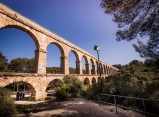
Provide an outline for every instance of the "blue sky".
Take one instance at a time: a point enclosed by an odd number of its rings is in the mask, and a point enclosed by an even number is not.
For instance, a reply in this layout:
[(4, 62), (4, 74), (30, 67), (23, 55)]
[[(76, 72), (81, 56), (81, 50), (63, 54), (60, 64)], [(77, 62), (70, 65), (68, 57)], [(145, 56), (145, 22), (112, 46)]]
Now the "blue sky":
[[(116, 40), (115, 33), (117, 30), (117, 25), (112, 20), (112, 16), (104, 13), (104, 9), (100, 7), (101, 0), (1, 0), (1, 2), (16, 11), (34, 21), (44, 27), (64, 38), (90, 53), (95, 56), (97, 56), (95, 51), (93, 49), (93, 45), (100, 45), (100, 59), (110, 64), (126, 64), (135, 59), (140, 60), (145, 60), (140, 58), (138, 53), (134, 49), (131, 44), (136, 42), (129, 42), (124, 41), (118, 42)], [(30, 36), (26, 34), (26, 33), (16, 29), (2, 29), (0, 32), (0, 51), (10, 60), (19, 57), (27, 57), (29, 58), (34, 57), (34, 51), (36, 48), (34, 43)], [(50, 66), (52, 65), (57, 66), (56, 64), (59, 59), (60, 53), (56, 46), (49, 46), (48, 49), (47, 65)], [(74, 59), (72, 55), (68, 55)]]

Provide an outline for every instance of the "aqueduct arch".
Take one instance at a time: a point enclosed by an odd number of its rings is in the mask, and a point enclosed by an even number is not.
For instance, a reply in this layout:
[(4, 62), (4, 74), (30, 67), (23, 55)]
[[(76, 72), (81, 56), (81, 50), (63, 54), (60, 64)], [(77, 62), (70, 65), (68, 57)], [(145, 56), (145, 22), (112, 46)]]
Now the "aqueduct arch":
[(100, 64), (100, 71), (102, 75), (103, 73), (103, 66), (101, 62)]
[(5, 26), (1, 27), (0, 28), (1, 29), (9, 28), (13, 28), (18, 29), (28, 34), (33, 40), (36, 46), (36, 49), (39, 49), (40, 47), (39, 41), (38, 40), (36, 36), (32, 30), (28, 29), (27, 28), (22, 26), (18, 24), (6, 24)]
[(36, 46), (36, 49), (38, 49), (40, 45), (38, 40), (34, 33), (35, 32), (33, 32), (30, 30), (17, 24), (8, 24), (2, 27), (0, 27), (0, 30), (7, 28), (13, 28), (18, 29), (25, 32), (26, 33), (32, 38)]
[(91, 65), (92, 70), (91, 68), (91, 74), (96, 74), (96, 69), (95, 64), (93, 60), (94, 59), (90, 59), (90, 60), (92, 67)]
[(36, 51), (38, 51), (40, 47), (40, 45), (37, 38), (34, 33), (35, 32), (31, 32), (31, 30), (27, 29), (24, 27), (17, 25), (19, 24), (15, 25), (13, 24), (9, 24), (5, 26), (4, 25), (1, 29), (0, 27), (0, 30), (4, 30), (9, 29), (23, 31), (23, 32), (19, 32), (22, 34), (23, 33), (23, 36), (25, 34), (29, 36), (30, 37), (29, 40), (31, 37), (31, 41), (33, 41), (34, 45), (35, 49), (34, 47), (35, 50), (31, 51), (34, 53), (33, 59), (34, 57), (34, 71), (33, 72), (37, 73), (38, 71), (37, 72), (38, 68), (38, 63)]
[(96, 60), (96, 73), (99, 74), (100, 73), (99, 70), (99, 64)]
[[(16, 82), (10, 83), (4, 87), (8, 87), (7, 86), (19, 83), (22, 83), (24, 86), (25, 84), (25, 93), (27, 88), (27, 92), (30, 92), (30, 97), (33, 99), (35, 99), (36, 94), (36, 90), (32, 85), (32, 84), (22, 81), (18, 81), (20, 82)], [(24, 90), (23, 88), (23, 90), (18, 88), (16, 89), (19, 89), (15, 91), (23, 92)]]
[[(69, 60), (69, 55), (71, 51), (74, 55), (76, 59), (75, 63), (76, 65), (76, 74), (80, 74), (81, 73), (80, 69), (82, 65), (81, 66), (81, 61), (80, 61), (78, 53), (74, 50), (70, 50), (68, 53), (67, 57)], [(69, 66), (70, 68), (70, 63)]]
[[(23, 83), (27, 85), (28, 86), (31, 93), (31, 97), (34, 99), (36, 99), (36, 96), (39, 91), (38, 86), (37, 88), (37, 84), (32, 83), (31, 80), (26, 79), (26, 80), (22, 78), (15, 78), (17, 77), (13, 78), (11, 81), (11, 79), (7, 79), (3, 80), (3, 85), (1, 85), (1, 87), (5, 87), (14, 83)], [(0, 81), (2, 81), (1, 78)]]
[[(89, 71), (89, 65), (87, 57), (84, 55), (81, 57), (84, 58), (85, 64), (85, 71), (86, 73), (84, 74), (89, 74), (90, 69)], [(82, 58), (81, 61), (82, 63)]]
[[(18, 13), (9, 8), (1, 3), (0, 4), (0, 29), (7, 27), (10, 27), (17, 28), (26, 32), (31, 36), (34, 41), (36, 45), (35, 56), (35, 69), (36, 73), (32, 74), (24, 74), (18, 73), (20, 74), (14, 73), (15, 74), (5, 73), (0, 73), (0, 87), (3, 87), (10, 83), (15, 82), (25, 82), (31, 85), (35, 90), (35, 99), (42, 99), (46, 97), (46, 93), (45, 92), (47, 87), (52, 80), (56, 78), (62, 80), (65, 75), (69, 74), (69, 60), (68, 56), (70, 51), (71, 51), (75, 54), (76, 58), (76, 66), (77, 74), (73, 74), (83, 82), (86, 77), (88, 82), (89, 79), (89, 83), (92, 84), (92, 81), (91, 83), (93, 77), (97, 80), (99, 76), (99, 69), (98, 69), (100, 64), (108, 66), (107, 69), (107, 75), (103, 74), (102, 73), (102, 77), (106, 77), (106, 76), (115, 74), (118, 70), (118, 69), (112, 66), (107, 64), (104, 62), (100, 60), (100, 63), (97, 63), (98, 59), (84, 50), (73, 44), (61, 37), (55, 34), (39, 25)], [(61, 57), (61, 65), (63, 72), (64, 73), (59, 75), (51, 74), (46, 74), (46, 66), (47, 48), (49, 44), (50, 44), (53, 43), (57, 45), (60, 49), (62, 54)], [(88, 74), (84, 75), (82, 72), (81, 58), (83, 55), (86, 60)], [(94, 74), (90, 74), (89, 63), (89, 61), (92, 61), (92, 70)], [(111, 71), (110, 73), (110, 69), (111, 67)]]
[(90, 85), (90, 80), (87, 78), (85, 78), (83, 84), (86, 85)]
[(56, 78), (51, 81), (49, 83), (46, 88), (46, 90), (50, 88), (51, 87), (55, 87), (60, 86), (61, 83), (62, 85), (63, 81), (57, 78)]
[[(55, 42), (52, 42), (48, 44), (47, 47), (47, 56), (48, 58), (48, 53), (53, 55), (54, 56), (56, 55), (53, 53), (49, 53), (48, 51), (48, 47), (51, 46), (55, 46), (59, 49), (60, 53), (60, 58), (59, 56), (60, 64), (60, 72), (61, 70), (60, 74), (64, 74), (65, 72), (65, 70), (63, 66), (64, 66), (65, 60), (64, 62), (65, 53), (64, 49), (59, 43)], [(52, 59), (52, 61), (53, 61), (53, 60)], [(47, 62), (48, 62), (48, 61), (47, 60)]]
[(92, 80), (92, 84), (96, 84), (97, 83), (95, 78), (93, 76)]

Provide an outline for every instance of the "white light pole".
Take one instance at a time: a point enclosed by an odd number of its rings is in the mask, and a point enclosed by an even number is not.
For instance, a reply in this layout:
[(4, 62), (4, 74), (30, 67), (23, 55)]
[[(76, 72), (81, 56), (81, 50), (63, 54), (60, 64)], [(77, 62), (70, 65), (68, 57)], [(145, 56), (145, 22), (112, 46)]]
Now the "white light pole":
[(95, 48), (93, 49), (97, 51), (98, 59), (98, 66), (100, 77), (101, 81), (100, 88), (100, 92), (102, 92), (102, 84), (101, 71), (100, 66), (99, 53), (99, 49), (100, 51), (99, 46), (95, 45), (94, 47)]

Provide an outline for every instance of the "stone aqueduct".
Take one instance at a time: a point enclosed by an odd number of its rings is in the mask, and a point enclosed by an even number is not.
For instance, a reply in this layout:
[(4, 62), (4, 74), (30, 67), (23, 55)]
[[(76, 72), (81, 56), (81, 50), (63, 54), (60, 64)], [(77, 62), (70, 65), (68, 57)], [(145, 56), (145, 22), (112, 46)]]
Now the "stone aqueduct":
[[(4, 87), (12, 83), (17, 82), (23, 82), (27, 84), (30, 88), (32, 93), (31, 96), (35, 98), (36, 100), (45, 98), (46, 96), (46, 89), (50, 82), (56, 79), (60, 79), (62, 82), (63, 76), (69, 74), (69, 66), (68, 55), (71, 50), (75, 55), (76, 57), (76, 70), (77, 74), (73, 74), (83, 82), (87, 80), (91, 86), (92, 82), (98, 82), (99, 78), (99, 69), (97, 69), (99, 64), (97, 58), (88, 53), (75, 45), (67, 41), (61, 37), (47, 30), (41, 26), (32, 21), (16, 12), (12, 10), (6, 6), (0, 3), (0, 29), (6, 28), (8, 27), (17, 28), (24, 31), (29, 35), (31, 36), (34, 41), (36, 45), (35, 56), (35, 73), (0, 73), (0, 87)], [(61, 53), (61, 68), (62, 74), (46, 74), (46, 64), (47, 50), (47, 46), (50, 44), (54, 44), (60, 49)], [(102, 78), (106, 78), (107, 76), (116, 74), (117, 70), (116, 68), (103, 62), (104, 61), (100, 61), (101, 72), (102, 74)], [(86, 62), (86, 74), (82, 74), (82, 65), (81, 60), (83, 56)], [(89, 63), (91, 62), (92, 63), (91, 70)]]

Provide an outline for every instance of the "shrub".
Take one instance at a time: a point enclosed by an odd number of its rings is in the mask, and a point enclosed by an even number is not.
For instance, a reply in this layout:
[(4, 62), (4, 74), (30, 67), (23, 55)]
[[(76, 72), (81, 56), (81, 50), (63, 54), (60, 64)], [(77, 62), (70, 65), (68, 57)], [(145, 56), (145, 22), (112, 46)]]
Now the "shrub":
[(81, 93), (82, 88), (82, 84), (77, 77), (76, 77), (72, 75), (69, 75), (65, 76), (63, 80), (64, 80), (64, 83), (60, 86), (62, 87), (57, 88), (56, 93), (57, 100), (65, 100), (71, 97), (76, 97), (80, 95)]
[(76, 77), (73, 75), (66, 75), (63, 80), (64, 80), (64, 83), (67, 84), (72, 84), (77, 87), (81, 88), (82, 85), (80, 80)]
[(12, 92), (8, 90), (3, 88), (0, 88), (0, 117), (11, 117), (16, 116), (17, 113), (15, 104), (14, 103), (11, 97), (10, 98), (11, 93)]
[(82, 90), (81, 95), (85, 98), (87, 98), (89, 87), (87, 85), (83, 85), (82, 88)]
[(85, 94), (82, 96), (87, 99), (92, 99), (93, 94), (92, 87), (88, 87), (86, 91), (83, 93), (81, 94)]
[(68, 86), (63, 85), (59, 88), (57, 88), (56, 93), (57, 100), (61, 100), (59, 101), (66, 100), (68, 97)]
[(82, 96), (87, 99), (97, 100), (99, 91), (100, 88), (98, 84), (92, 84), (92, 86), (91, 87), (86, 85), (83, 85), (82, 88)]

